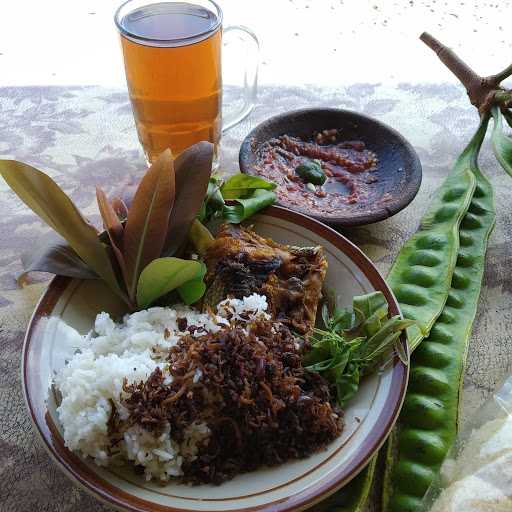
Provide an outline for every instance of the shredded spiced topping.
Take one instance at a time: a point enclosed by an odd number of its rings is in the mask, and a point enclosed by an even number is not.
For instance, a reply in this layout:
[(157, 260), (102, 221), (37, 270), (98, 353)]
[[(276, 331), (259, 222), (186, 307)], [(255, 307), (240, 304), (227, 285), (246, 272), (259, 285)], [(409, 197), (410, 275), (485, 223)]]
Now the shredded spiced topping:
[(171, 436), (178, 444), (184, 441), (187, 427), (196, 422), (207, 424), (211, 434), (197, 443), (197, 455), (183, 459), (184, 480), (194, 483), (220, 483), (240, 473), (252, 470), (264, 465), (276, 465), (290, 459), (305, 457), (322, 448), (339, 435), (342, 429), (342, 413), (332, 406), (328, 384), (322, 377), (303, 368), (301, 364), (301, 345), (286, 326), (269, 320), (259, 320), (247, 326), (239, 325), (199, 337), (185, 336), (169, 351), (168, 368), (174, 380), (168, 385), (161, 370), (157, 368), (147, 381), (123, 387), (127, 395), (123, 403), (129, 413), (129, 422), (159, 435), (170, 424)]

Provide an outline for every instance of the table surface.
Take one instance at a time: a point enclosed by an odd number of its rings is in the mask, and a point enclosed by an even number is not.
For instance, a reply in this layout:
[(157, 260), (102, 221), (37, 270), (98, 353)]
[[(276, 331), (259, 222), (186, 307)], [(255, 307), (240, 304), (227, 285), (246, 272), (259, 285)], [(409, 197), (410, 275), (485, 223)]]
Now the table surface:
[[(27, 87), (23, 88), (0, 88), (0, 158), (14, 158), (34, 165), (52, 175), (84, 212), (97, 222), (98, 218), (94, 204), (94, 186), (99, 183), (109, 192), (127, 175), (136, 176), (145, 166), (135, 133), (129, 100), (123, 90), (94, 87)], [(469, 107), (464, 91), (455, 85), (402, 85), (398, 87), (364, 84), (340, 88), (261, 87), (257, 108), (248, 119), (225, 135), (222, 146), (221, 168), (228, 172), (236, 171), (239, 144), (251, 127), (274, 114), (305, 106), (330, 106), (354, 109), (378, 118), (402, 132), (414, 144), (423, 164), (423, 183), (415, 200), (406, 210), (379, 224), (342, 231), (375, 262), (381, 272), (385, 273), (404, 241), (414, 232), (430, 198), (477, 125), (477, 114)], [(35, 304), (45, 288), (48, 279), (41, 274), (21, 290), (14, 277), (21, 270), (19, 255), (46, 229), (1, 182), (0, 187), (0, 348), (0, 507), (1, 512), (58, 511), (96, 512), (107, 508), (72, 485), (49, 458), (34, 433), (24, 406), (20, 378), (20, 357), (24, 332)], [(512, 213), (510, 207), (510, 178), (498, 168), (486, 142), (480, 161), (492, 180), (496, 191), (498, 219), (489, 247), (482, 295), (471, 342), (464, 388), (462, 420), (467, 419), (503, 378), (512, 371), (511, 331), (509, 327), (512, 320), (512, 229)]]
[[(318, 84), (334, 86), (360, 82), (396, 83), (409, 81), (434, 83), (453, 79), (417, 38), (421, 32), (428, 30), (458, 51), (483, 74), (490, 74), (507, 65), (507, 56), (512, 53), (512, 42), (506, 22), (512, 11), (512, 0), (217, 0), (224, 12), (225, 24), (241, 24), (252, 28), (259, 38), (261, 45), (260, 83), (285, 85)], [(124, 87), (124, 76), (119, 40), (112, 18), (115, 9), (123, 0), (2, 0), (0, 14), (0, 85), (61, 85), (80, 84)], [(225, 64), (227, 83), (235, 84), (242, 79), (228, 47)]]

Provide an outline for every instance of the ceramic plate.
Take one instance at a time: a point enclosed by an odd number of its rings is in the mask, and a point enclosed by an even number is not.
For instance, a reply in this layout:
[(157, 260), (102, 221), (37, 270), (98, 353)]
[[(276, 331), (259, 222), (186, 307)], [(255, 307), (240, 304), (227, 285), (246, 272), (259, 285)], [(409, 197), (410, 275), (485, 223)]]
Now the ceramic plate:
[[(36, 428), (51, 456), (72, 479), (100, 499), (123, 510), (160, 512), (183, 511), (288, 511), (302, 510), (325, 498), (344, 485), (362, 469), (385, 440), (398, 415), (406, 389), (408, 370), (397, 358), (379, 373), (365, 379), (358, 393), (345, 412), (346, 425), (341, 436), (326, 449), (306, 459), (241, 475), (219, 486), (206, 485), (188, 486), (171, 483), (164, 486), (146, 481), (128, 468), (101, 468), (66, 449), (56, 411), (57, 399), (50, 384), (55, 371), (62, 367), (72, 354), (74, 348), (64, 345), (66, 337), (61, 335), (66, 323), (84, 333), (91, 329), (96, 314), (105, 310), (115, 315), (122, 314), (122, 307), (100, 282), (75, 280), (58, 277), (52, 281), (37, 307), (29, 324), (24, 346), (22, 372), (27, 405)], [(395, 298), (374, 266), (357, 247), (336, 232), (312, 219), (278, 207), (272, 207), (250, 220), (257, 232), (282, 243), (304, 246), (323, 245), (329, 265), (326, 284), (335, 290), (340, 306), (350, 306), (354, 295), (380, 290), (386, 295), (392, 315), (399, 312)]]

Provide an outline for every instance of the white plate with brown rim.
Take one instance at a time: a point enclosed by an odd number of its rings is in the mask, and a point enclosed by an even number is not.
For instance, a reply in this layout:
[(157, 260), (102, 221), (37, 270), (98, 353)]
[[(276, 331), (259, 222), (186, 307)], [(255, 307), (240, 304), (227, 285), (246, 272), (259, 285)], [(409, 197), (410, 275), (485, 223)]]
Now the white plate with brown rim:
[[(124, 312), (122, 307), (100, 281), (86, 281), (57, 277), (50, 284), (35, 310), (28, 327), (23, 350), (22, 375), (27, 406), (36, 429), (49, 453), (65, 473), (86, 490), (110, 505), (123, 510), (142, 512), (251, 511), (293, 511), (305, 509), (322, 500), (346, 484), (362, 470), (385, 440), (397, 417), (406, 391), (408, 369), (398, 358), (374, 375), (365, 378), (356, 396), (345, 410), (345, 425), (342, 435), (324, 450), (304, 459), (240, 475), (220, 486), (206, 485), (193, 486), (171, 483), (164, 486), (146, 481), (129, 468), (102, 468), (72, 452), (65, 447), (56, 409), (58, 400), (51, 388), (52, 377), (65, 363), (73, 349), (64, 345), (66, 337), (61, 335), (65, 322), (84, 334), (92, 328), (96, 314), (104, 310), (118, 317)], [(329, 265), (325, 284), (334, 290), (340, 306), (350, 306), (353, 296), (380, 290), (388, 299), (390, 314), (399, 314), (398, 305), (391, 291), (371, 261), (354, 245), (337, 232), (314, 220), (297, 213), (277, 207), (271, 207), (251, 219), (255, 232), (283, 243), (302, 246), (323, 245)]]

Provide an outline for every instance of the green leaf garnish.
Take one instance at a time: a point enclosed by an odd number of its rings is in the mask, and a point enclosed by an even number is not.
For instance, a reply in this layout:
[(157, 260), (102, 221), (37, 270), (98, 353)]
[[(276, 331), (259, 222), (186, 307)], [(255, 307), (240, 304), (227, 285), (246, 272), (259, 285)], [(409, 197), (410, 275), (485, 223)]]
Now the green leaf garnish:
[(215, 217), (231, 223), (240, 223), (261, 209), (275, 202), (276, 196), (272, 191), (276, 185), (259, 177), (239, 173), (229, 178), (224, 182), (218, 176), (211, 176), (205, 200), (197, 218), (202, 222), (207, 222)]
[(401, 345), (400, 337), (403, 331), (415, 322), (408, 320), (403, 320), (398, 315), (388, 319), (388, 304), (382, 292), (375, 292), (353, 298), (353, 312), (337, 308), (332, 303), (330, 308), (325, 302), (322, 311), (323, 320), (327, 330), (315, 329), (311, 342), (311, 348), (303, 357), (303, 363), (308, 370), (321, 373), (336, 390), (337, 400), (342, 408), (357, 391), (361, 377), (375, 370), (383, 361), (384, 357), (394, 349), (403, 363), (408, 364), (407, 353)]
[(186, 282), (182, 285), (177, 288), (178, 293), (185, 304), (189, 305), (194, 303), (198, 301), (204, 294), (206, 290), (206, 285), (204, 282), (204, 276), (206, 275), (207, 269), (206, 265), (201, 262), (199, 271), (194, 278)]
[(231, 177), (223, 183), (220, 189), (222, 196), (225, 200), (230, 199), (238, 199), (248, 197), (257, 189), (268, 190), (272, 190), (276, 188), (276, 184), (259, 177), (240, 173)]
[(302, 163), (295, 168), (295, 173), (302, 179), (304, 183), (311, 183), (315, 185), (323, 185), (326, 180), (326, 176), (319, 162), (314, 160), (309, 160)]
[[(136, 299), (139, 308), (146, 308), (157, 299), (171, 291), (180, 288), (186, 283), (192, 280), (202, 279), (204, 275), (204, 264), (194, 260), (188, 260), (172, 257), (166, 257), (153, 260), (143, 270), (138, 281)], [(181, 292), (186, 296), (193, 299), (198, 292), (195, 284), (191, 284), (191, 290), (183, 288)], [(191, 291), (194, 286), (194, 291)]]
[(188, 235), (188, 239), (192, 244), (199, 255), (203, 255), (214, 240), (214, 238), (210, 231), (197, 219), (195, 219), (190, 228)]
[(223, 217), (227, 222), (235, 224), (239, 223), (255, 214), (258, 211), (274, 203), (276, 199), (276, 196), (274, 192), (268, 190), (256, 189), (247, 198), (241, 199), (231, 200), (229, 204), (225, 204), (223, 210)]

